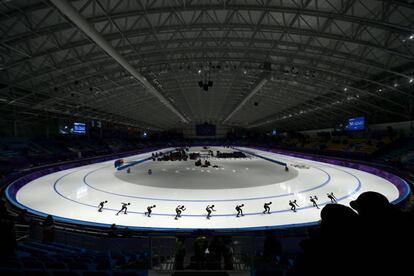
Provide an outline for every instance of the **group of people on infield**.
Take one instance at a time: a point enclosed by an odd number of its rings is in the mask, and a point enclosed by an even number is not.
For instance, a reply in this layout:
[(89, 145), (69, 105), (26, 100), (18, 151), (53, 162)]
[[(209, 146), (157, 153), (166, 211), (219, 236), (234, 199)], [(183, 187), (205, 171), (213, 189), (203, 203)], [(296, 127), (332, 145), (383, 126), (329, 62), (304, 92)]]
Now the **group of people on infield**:
[[(178, 205), (175, 209), (176, 214), (175, 219), (176, 220), (181, 217), (181, 213), (186, 210), (185, 205)], [(206, 218), (210, 220), (212, 212), (217, 211), (214, 209), (215, 205), (207, 205), (206, 209), (205, 209), (207, 213)], [(236, 205), (235, 209), (237, 212), (236, 217), (244, 216), (243, 211), (244, 204), (239, 204), (241, 205)], [(121, 213), (127, 214), (127, 209), (130, 203), (125, 203), (121, 202), (121, 208), (116, 215), (118, 215)], [(295, 209), (300, 206), (297, 204), (297, 200), (289, 200), (290, 209), (294, 212), (298, 211)], [(264, 209), (263, 214), (271, 214), (270, 206), (273, 202), (264, 202)], [(310, 196), (310, 201), (315, 208), (319, 209), (318, 203), (317, 205), (318, 198), (315, 194), (314, 196)], [(148, 217), (151, 217), (152, 209), (157, 207), (156, 205), (152, 205), (147, 207), (147, 211), (143, 214)], [(333, 192), (327, 194), (327, 197), (330, 199), (331, 203), (337, 203), (337, 199), (333, 193)], [(109, 202), (106, 200), (99, 203), (98, 208), (98, 212), (102, 212), (104, 205)]]

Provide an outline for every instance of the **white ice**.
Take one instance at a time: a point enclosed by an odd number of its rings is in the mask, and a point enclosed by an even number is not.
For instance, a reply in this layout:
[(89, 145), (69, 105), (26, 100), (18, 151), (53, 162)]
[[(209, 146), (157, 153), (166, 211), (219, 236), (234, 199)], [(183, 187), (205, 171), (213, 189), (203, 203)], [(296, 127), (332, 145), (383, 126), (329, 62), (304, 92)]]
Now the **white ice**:
[[(202, 168), (194, 166), (194, 161), (147, 161), (131, 167), (131, 173), (127, 174), (126, 170), (118, 171), (113, 166), (114, 161), (109, 161), (58, 172), (44, 176), (29, 183), (20, 189), (17, 194), (17, 201), (29, 209), (58, 217), (102, 224), (113, 224), (134, 227), (177, 229), (224, 229), (264, 227), (282, 227), (319, 221), (322, 207), (330, 201), (325, 194), (333, 192), (341, 204), (347, 205), (364, 191), (376, 191), (382, 193), (391, 201), (397, 199), (399, 195), (397, 188), (387, 180), (369, 173), (349, 168), (247, 148), (240, 148), (265, 157), (288, 163), (290, 172), (285, 172), (282, 166), (254, 156), (244, 159), (220, 160), (211, 157), (210, 162), (220, 168)], [(178, 220), (174, 219), (176, 205), (185, 205), (186, 209)], [(122, 202), (129, 203), (128, 214), (115, 215), (120, 208)], [(151, 153), (124, 158), (127, 162), (140, 160), (149, 157)], [(213, 204), (217, 211), (213, 213), (211, 219), (206, 219), (206, 206)], [(272, 214), (262, 214), (264, 202), (272, 201), (271, 209)], [(313, 208), (308, 196), (318, 196), (320, 209)], [(244, 217), (237, 218), (235, 208), (239, 204), (244, 204)], [(151, 218), (145, 217), (146, 206), (156, 204)], [(291, 211), (288, 202), (296, 199), (299, 207), (296, 213)], [(97, 212), (97, 205), (104, 200), (108, 201), (102, 213)], [(225, 151), (229, 149), (213, 147), (213, 151)], [(310, 168), (298, 168), (293, 165), (305, 165)], [(152, 175), (146, 174), (149, 168), (153, 171)], [(190, 148), (196, 152), (201, 148)]]

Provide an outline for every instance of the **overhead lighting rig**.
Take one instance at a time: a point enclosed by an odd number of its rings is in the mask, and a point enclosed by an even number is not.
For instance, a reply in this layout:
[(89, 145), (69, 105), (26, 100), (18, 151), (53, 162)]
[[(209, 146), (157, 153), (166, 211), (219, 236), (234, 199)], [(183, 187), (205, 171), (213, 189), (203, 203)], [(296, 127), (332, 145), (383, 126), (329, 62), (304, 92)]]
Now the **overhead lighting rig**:
[(208, 91), (209, 87), (212, 87), (213, 85), (213, 81), (211, 81), (210, 77), (210, 73), (211, 61), (210, 63), (204, 66), (204, 68), (200, 68), (198, 71), (199, 76), (200, 74), (201, 79), (198, 83), (199, 87), (203, 89), (204, 91)]

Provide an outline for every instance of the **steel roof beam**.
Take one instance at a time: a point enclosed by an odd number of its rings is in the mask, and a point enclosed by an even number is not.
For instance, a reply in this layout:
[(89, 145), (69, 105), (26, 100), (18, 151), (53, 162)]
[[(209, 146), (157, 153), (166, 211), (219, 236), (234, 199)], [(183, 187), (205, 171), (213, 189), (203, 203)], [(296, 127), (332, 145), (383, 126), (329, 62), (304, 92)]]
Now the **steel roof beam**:
[(187, 123), (190, 121), (178, 110), (143, 76), (131, 65), (128, 62), (124, 57), (117, 52), (115, 48), (106, 41), (101, 34), (86, 21), (82, 16), (71, 4), (64, 0), (50, 0), (57, 8), (60, 11), (92, 40), (117, 62), (135, 78), (142, 83), (144, 87), (177, 116), (179, 117), (182, 122)]
[[(411, 32), (414, 30), (408, 26), (394, 24), (359, 16), (330, 12), (332, 11), (325, 11), (320, 9), (298, 8), (280, 5), (271, 5), (264, 7), (261, 5), (226, 5), (226, 10), (249, 11), (266, 11), (272, 13), (278, 13), (295, 14), (299, 13), (307, 16), (311, 16), (327, 18), (335, 17), (336, 19), (341, 21), (358, 23), (381, 29), (385, 29), (394, 32)], [(149, 15), (165, 13), (188, 12), (201, 11), (223, 11), (223, 5), (204, 5), (169, 6), (157, 8), (153, 8), (142, 10), (133, 10), (122, 12), (116, 12), (109, 15), (114, 19), (129, 17), (133, 17), (145, 15)], [(106, 20), (106, 16), (94, 16), (87, 19), (92, 23), (104, 21)], [(7, 14), (8, 17), (20, 16), (22, 14), (14, 10), (13, 12)], [(26, 13), (35, 12), (35, 9), (27, 9), (25, 8), (22, 10)], [(61, 26), (68, 28), (69, 24), (62, 23)], [(413, 4), (405, 6), (413, 9)], [(48, 6), (43, 5), (38, 6), (43, 9)]]
[[(377, 44), (372, 42), (354, 38), (352, 34), (342, 35), (334, 34), (326, 32), (322, 32), (294, 27), (270, 25), (261, 25), (261, 32), (285, 32), (291, 34), (303, 36), (309, 36), (328, 39), (336, 41), (351, 43), (380, 50), (392, 55), (394, 55), (411, 60), (414, 60), (414, 55), (411, 53), (407, 53), (385, 47), (381, 44)], [(220, 30), (223, 24), (215, 23), (205, 24), (203, 23), (191, 24), (191, 31), (210, 30)], [(225, 28), (235, 29), (241, 31), (254, 31), (255, 25), (243, 23), (228, 23)], [(143, 29), (138, 29), (123, 31), (124, 36), (132, 37), (144, 34), (148, 35), (152, 33), (151, 28), (141, 28)], [(161, 33), (180, 30), (183, 25), (168, 25), (157, 27), (157, 31)], [(12, 44), (30, 39), (30, 37), (35, 37), (30, 33), (29, 37), (24, 38), (24, 34), (17, 36), (15, 41), (7, 39), (5, 41)], [(50, 34), (51, 31), (55, 33), (55, 28), (48, 28), (44, 30), (45, 35)], [(119, 34), (112, 34), (112, 36), (119, 37)], [(36, 33), (41, 34), (41, 29)], [(110, 37), (104, 36), (108, 39), (112, 39)], [(55, 0), (58, 1), (62, 0)]]
[(268, 79), (266, 75), (261, 81), (257, 83), (243, 100), (231, 111), (223, 121), (223, 123), (225, 123), (230, 119), (247, 103), (256, 93), (262, 89), (264, 85), (268, 82)]

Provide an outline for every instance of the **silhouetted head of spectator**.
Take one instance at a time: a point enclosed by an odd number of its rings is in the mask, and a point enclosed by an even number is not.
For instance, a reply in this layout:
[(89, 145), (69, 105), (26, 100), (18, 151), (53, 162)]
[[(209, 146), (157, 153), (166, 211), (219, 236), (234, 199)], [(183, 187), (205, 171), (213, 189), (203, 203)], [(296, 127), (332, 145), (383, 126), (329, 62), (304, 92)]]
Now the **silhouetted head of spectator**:
[(342, 232), (348, 229), (354, 229), (358, 222), (358, 214), (349, 207), (339, 204), (328, 204), (321, 210), (321, 224), (323, 231), (337, 231)]
[(350, 206), (358, 212), (361, 217), (375, 217), (381, 215), (385, 215), (385, 212), (389, 210), (391, 206), (387, 198), (383, 195), (377, 192), (369, 191), (370, 192), (365, 192), (358, 196), (356, 200), (350, 202)]
[(45, 220), (44, 222), (44, 226), (52, 226), (54, 224), (54, 220), (52, 215), (48, 215)]

